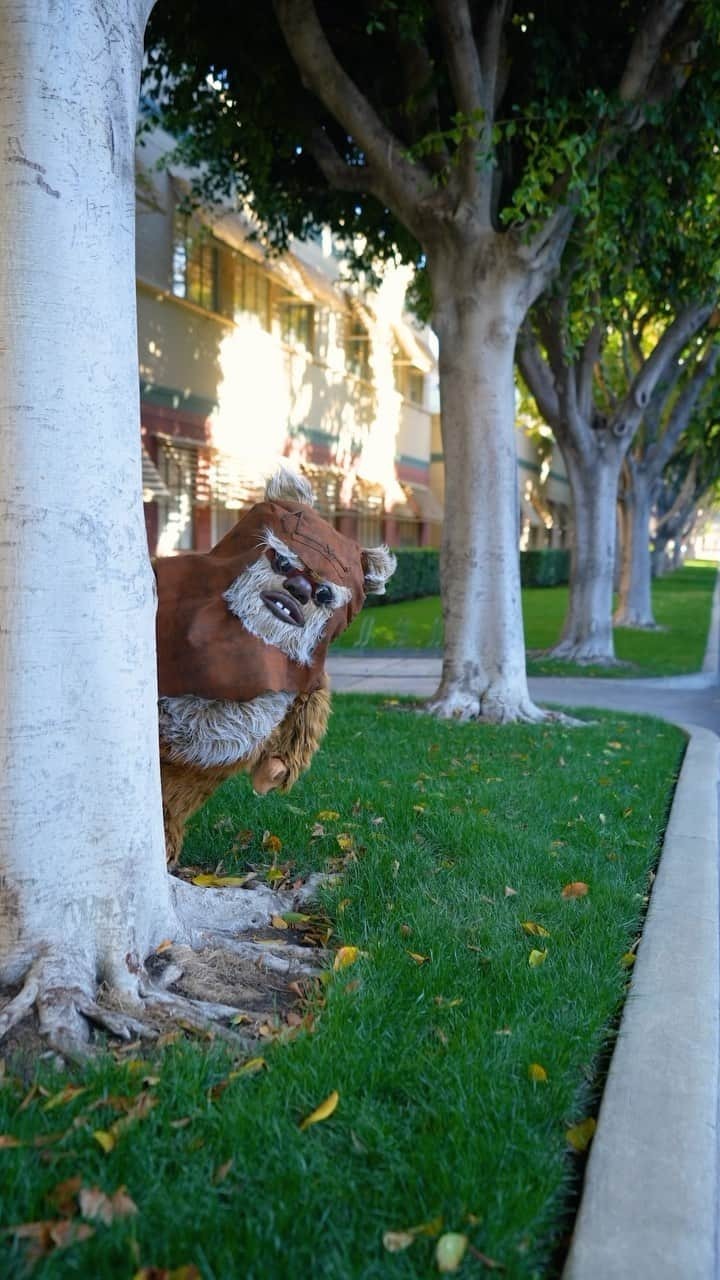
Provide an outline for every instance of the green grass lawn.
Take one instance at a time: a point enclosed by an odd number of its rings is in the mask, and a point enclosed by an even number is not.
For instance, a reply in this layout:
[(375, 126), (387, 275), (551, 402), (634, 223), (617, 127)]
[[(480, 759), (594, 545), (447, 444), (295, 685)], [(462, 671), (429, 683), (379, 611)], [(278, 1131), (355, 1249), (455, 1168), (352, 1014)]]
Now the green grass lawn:
[[(228, 1079), (235, 1060), (216, 1043), (178, 1042), (152, 1061), (103, 1059), (66, 1077), (41, 1064), (38, 1079), (52, 1096), (33, 1093), (8, 1064), (0, 1099), (2, 1226), (63, 1217), (61, 1184), (72, 1177), (111, 1196), (123, 1185), (139, 1211), (37, 1261), (33, 1277), (130, 1278), (143, 1268), (196, 1266), (203, 1280), (283, 1280), (296, 1275), (321, 1280), (385, 1280), (435, 1276), (434, 1237), (420, 1232), (405, 1252), (388, 1253), (382, 1235), (423, 1225), (466, 1234), (471, 1244), (459, 1275), (482, 1278), (487, 1268), (474, 1249), (501, 1264), (508, 1280), (554, 1276), (580, 1167), (565, 1132), (596, 1111), (598, 1068), (628, 982), (625, 955), (636, 937), (684, 743), (681, 731), (659, 721), (601, 716), (587, 728), (442, 724), (376, 698), (340, 696), (323, 751), (289, 797), (254, 798), (244, 778), (226, 784), (192, 823), (184, 859), (233, 869), (269, 864), (261, 842), (266, 830), (283, 841), (277, 859), (297, 872), (344, 862), (342, 877), (324, 902), (332, 925), (331, 945), (358, 946), (363, 956), (317, 989), (314, 1032), (259, 1048), (268, 1069)], [(0, 1275), (26, 1276), (26, 1243), (11, 1232), (0, 1237)], [(148, 1100), (107, 1155), (93, 1132), (107, 1130), (137, 1097)], [(335, 1089), (340, 1099), (333, 1116), (301, 1132), (298, 1123)], [(563, 898), (563, 887), (579, 881), (589, 886), (585, 897)], [(68, 1078), (85, 1092), (56, 1097)], [(532, 1063), (547, 1073), (546, 1081), (529, 1078)]]
[[(653, 582), (653, 603), (656, 620), (663, 629), (654, 632), (615, 628), (616, 656), (629, 666), (612, 669), (612, 676), (653, 676), (689, 673), (701, 669), (706, 644), (717, 565), (700, 562), (692, 562), (676, 572)], [(361, 639), (363, 648), (439, 648), (443, 639), (439, 596), (374, 608), (364, 611), (336, 643), (335, 648), (355, 648)], [(522, 593), (526, 644), (529, 651), (548, 649), (558, 640), (567, 608), (568, 587), (525, 588)], [(533, 675), (557, 674), (608, 675), (607, 669), (552, 661), (535, 654), (528, 660), (528, 672)], [(368, 636), (369, 621), (373, 628)]]

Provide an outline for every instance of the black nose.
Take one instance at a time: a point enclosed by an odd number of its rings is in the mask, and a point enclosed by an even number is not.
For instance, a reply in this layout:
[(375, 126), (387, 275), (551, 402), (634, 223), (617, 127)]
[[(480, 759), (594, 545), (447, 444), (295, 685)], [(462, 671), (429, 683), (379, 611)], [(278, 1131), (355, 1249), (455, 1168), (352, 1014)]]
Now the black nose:
[(299, 602), (304, 605), (312, 598), (312, 585), (302, 574), (298, 573), (285, 579), (283, 585), (285, 590)]

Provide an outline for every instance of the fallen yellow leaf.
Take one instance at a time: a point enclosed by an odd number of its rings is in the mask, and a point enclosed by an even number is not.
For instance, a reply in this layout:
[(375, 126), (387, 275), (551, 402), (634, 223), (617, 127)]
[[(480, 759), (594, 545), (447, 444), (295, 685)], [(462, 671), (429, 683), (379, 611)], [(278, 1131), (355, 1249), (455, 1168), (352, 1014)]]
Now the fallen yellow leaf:
[(356, 962), (361, 953), (359, 948), (355, 946), (342, 946), (336, 953), (333, 964), (334, 971), (340, 971)]
[(574, 1149), (581, 1152), (586, 1150), (596, 1130), (596, 1122), (594, 1118), (590, 1117), (576, 1125), (572, 1126), (567, 1130), (565, 1135), (567, 1140)]
[(437, 1235), (441, 1232), (444, 1221), (442, 1215), (438, 1215), (433, 1219), (415, 1226), (409, 1229), (410, 1233), (414, 1236), (422, 1235), (423, 1236), (433, 1237)]
[(564, 886), (562, 890), (562, 898), (567, 899), (577, 898), (588, 895), (589, 887), (585, 882), (572, 882)]
[(622, 966), (626, 968), (630, 968), (634, 964), (636, 959), (636, 955), (632, 952), (625, 952), (621, 958), (621, 962)]
[(301, 1131), (316, 1123), (326, 1119), (334, 1113), (339, 1101), (339, 1094), (337, 1090), (333, 1090), (323, 1102), (311, 1113), (301, 1121), (299, 1127)]
[(203, 873), (193, 878), (192, 882), (195, 886), (225, 888), (234, 887), (241, 887), (252, 877), (252, 873), (241, 876), (220, 876), (210, 873)]
[(268, 1069), (266, 1060), (261, 1055), (248, 1060), (239, 1068), (235, 1071), (229, 1074), (233, 1075), (255, 1074), (264, 1069)]
[(406, 953), (420, 966), (429, 961), (431, 957), (410, 951), (409, 951)]
[(112, 1151), (116, 1144), (116, 1139), (114, 1135), (108, 1131), (102, 1130), (95, 1130), (92, 1135), (106, 1153)]
[(323, 810), (316, 815), (319, 822), (327, 821), (332, 821), (340, 818), (339, 812), (331, 810)]
[(528, 1068), (528, 1077), (534, 1082), (540, 1082), (544, 1083), (548, 1081), (548, 1077), (547, 1072), (541, 1064), (537, 1063), (531, 1063)]
[(48, 1111), (72, 1101), (86, 1091), (86, 1087), (73, 1086), (68, 1085), (59, 1092), (51, 1096), (44, 1104), (42, 1110)]
[(352, 849), (353, 845), (352, 837), (347, 833), (341, 833), (336, 836), (336, 841), (341, 850), (348, 851)]
[(468, 1237), (460, 1233), (451, 1232), (443, 1234), (438, 1240), (435, 1251), (435, 1258), (438, 1271), (442, 1273), (449, 1273), (456, 1272), (459, 1268), (468, 1246)]
[(273, 915), (271, 918), (271, 925), (276, 928), (282, 930), (288, 930), (288, 923), (279, 915)]
[(548, 952), (547, 949), (540, 950), (534, 949), (529, 953), (528, 962), (531, 967), (538, 967), (544, 963), (547, 957)]
[(543, 926), (533, 921), (525, 921), (521, 923), (521, 927), (527, 934), (545, 937), (550, 937), (551, 935), (549, 931)]

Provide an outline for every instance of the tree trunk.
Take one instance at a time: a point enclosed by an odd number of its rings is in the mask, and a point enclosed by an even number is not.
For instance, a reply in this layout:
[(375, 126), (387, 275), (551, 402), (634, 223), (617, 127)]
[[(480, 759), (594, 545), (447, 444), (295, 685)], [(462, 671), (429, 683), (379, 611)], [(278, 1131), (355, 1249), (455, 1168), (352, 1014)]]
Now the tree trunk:
[(561, 446), (572, 494), (575, 533), (572, 551), (568, 611), (559, 643), (550, 652), (550, 656), (583, 663), (609, 664), (615, 661), (612, 622), (612, 607), (615, 554), (617, 492), (622, 459), (622, 450), (607, 443), (603, 449), (597, 448), (592, 459), (582, 460), (574, 450)]
[(663, 577), (667, 570), (667, 548), (668, 538), (656, 533), (653, 548), (651, 555), (651, 570), (653, 578)]
[[(0, 983), (16, 983), (41, 952), (49, 990), (103, 980), (126, 987), (135, 962), (165, 935), (172, 917), (164, 854), (157, 743), (153, 576), (147, 553), (142, 511), (134, 272), (134, 137), (146, 2), (118, 0), (112, 30), (95, 0), (75, 0), (71, 10), (42, 0), (14, 0), (5, 6), (0, 109), (5, 145), (0, 167), (2, 257), (0, 410), (2, 425), (0, 578), (4, 624), (0, 632), (2, 769), (0, 817)], [(52, 1022), (51, 998), (44, 1014)]]
[(481, 287), (475, 285), (472, 252), (454, 256), (446, 252), (430, 260), (435, 310), (434, 322), (439, 341), (439, 368), (445, 474), (445, 507), (441, 567), (445, 644), (441, 684), (428, 707), (439, 715), (464, 719), (478, 716), (493, 722), (540, 718), (541, 714), (530, 701), (526, 677), (518, 546), (519, 527), (515, 430), (514, 352), (518, 329), (524, 315), (522, 280), (499, 273), (496, 279), (483, 278)]
[(643, 466), (635, 464), (628, 467), (628, 478), (624, 496), (626, 547), (620, 584), (619, 601), (614, 620), (615, 626), (622, 626), (652, 629), (657, 626), (653, 614), (651, 592), (651, 561), (649, 528), (653, 499), (653, 481)]

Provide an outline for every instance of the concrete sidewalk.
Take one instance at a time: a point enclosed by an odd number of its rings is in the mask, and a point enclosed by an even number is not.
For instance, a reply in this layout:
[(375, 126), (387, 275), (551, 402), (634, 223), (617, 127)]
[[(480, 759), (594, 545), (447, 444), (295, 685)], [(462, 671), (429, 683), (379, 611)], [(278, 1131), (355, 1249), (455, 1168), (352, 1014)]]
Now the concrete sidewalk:
[[(703, 671), (694, 675), (664, 679), (532, 678), (530, 696), (538, 703), (652, 714), (684, 726), (689, 737), (639, 951), (600, 1110), (564, 1280), (719, 1280), (718, 1234), (719, 1172), (717, 1115), (720, 1080), (719, 1010), (720, 1002), (718, 781), (720, 772), (720, 579), (719, 575)], [(333, 690), (428, 697), (439, 686), (441, 659), (388, 652), (361, 655), (337, 653), (327, 663)]]

